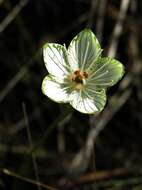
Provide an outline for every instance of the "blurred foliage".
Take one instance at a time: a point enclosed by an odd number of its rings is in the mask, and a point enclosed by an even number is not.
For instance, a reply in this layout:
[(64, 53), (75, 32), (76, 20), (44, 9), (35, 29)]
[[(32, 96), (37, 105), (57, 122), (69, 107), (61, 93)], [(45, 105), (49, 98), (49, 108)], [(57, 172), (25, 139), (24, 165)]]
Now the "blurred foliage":
[[(37, 180), (33, 163), (32, 155), (35, 154), (38, 175), (41, 182), (50, 185), (59, 189), (84, 189), (88, 190), (92, 189), (119, 190), (133, 190), (142, 189), (142, 161), (141, 154), (142, 140), (141, 136), (142, 132), (142, 60), (141, 52), (142, 44), (141, 32), (142, 28), (142, 1), (137, 0), (129, 2), (127, 11), (122, 24), (122, 32), (117, 40), (118, 44), (115, 57), (125, 65), (126, 69), (126, 74), (122, 81), (117, 85), (108, 91), (109, 100), (106, 109), (99, 115), (90, 117), (79, 113), (64, 104), (59, 105), (51, 101), (41, 93), (41, 84), (44, 77), (47, 73), (44, 64), (42, 56), (42, 45), (46, 42), (55, 42), (68, 45), (72, 38), (85, 27), (90, 27), (101, 41), (101, 45), (104, 50), (104, 55), (108, 54), (113, 35), (113, 31), (117, 21), (122, 1), (116, 0), (72, 0), (68, 1), (62, 0), (36, 0), (32, 1), (4, 0), (0, 0), (0, 109), (0, 189), (17, 190), (34, 189), (38, 187), (27, 182), (2, 173), (4, 168), (14, 171), (19, 175), (31, 179)], [(27, 130), (27, 125), (22, 103), (25, 104), (28, 123), (32, 139), (33, 146), (29, 145)], [(96, 127), (99, 131), (96, 138), (92, 140), (95, 148), (89, 148), (88, 142), (94, 133)], [(116, 168), (120, 168), (122, 172), (115, 172)], [(19, 9), (18, 14), (14, 11)], [(101, 125), (103, 130), (99, 130)], [(105, 172), (102, 176), (101, 171)]]

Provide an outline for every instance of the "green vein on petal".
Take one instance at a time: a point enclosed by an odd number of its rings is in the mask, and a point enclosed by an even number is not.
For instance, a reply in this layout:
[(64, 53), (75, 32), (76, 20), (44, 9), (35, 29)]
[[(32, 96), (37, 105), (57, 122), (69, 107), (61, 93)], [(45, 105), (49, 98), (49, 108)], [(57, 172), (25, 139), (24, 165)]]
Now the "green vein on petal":
[(69, 87), (68, 85), (65, 85), (58, 83), (54, 80), (51, 79), (53, 78), (49, 75), (45, 77), (42, 83), (42, 90), (43, 94), (45, 94), (49, 98), (54, 101), (60, 103), (64, 103), (69, 102), (69, 95), (68, 91)]
[(94, 64), (94, 59), (95, 61), (98, 56), (99, 54), (99, 57), (102, 51), (99, 43), (96, 37), (93, 32), (89, 29), (85, 29), (76, 36), (74, 37), (69, 46), (68, 51), (68, 57), (70, 66), (75, 70), (77, 69), (81, 69), (82, 71), (87, 69), (92, 63), (93, 62)]
[(67, 51), (65, 47), (59, 44), (53, 43), (48, 43), (44, 45), (43, 50), (43, 54), (45, 65), (47, 69), (50, 74), (55, 76), (55, 77), (57, 76), (59, 78), (63, 78), (68, 74), (69, 70), (69, 68), (67, 60)]
[[(82, 113), (89, 114), (94, 114), (102, 111), (106, 103), (106, 89), (111, 86), (115, 84), (121, 79), (124, 74), (124, 66), (120, 62), (115, 59), (108, 57), (101, 58), (102, 49), (96, 37), (90, 29), (85, 29), (75, 36), (71, 42), (67, 51), (66, 47), (56, 43), (47, 43), (43, 48), (43, 53), (45, 65), (49, 73), (49, 75), (44, 78), (42, 85), (42, 90), (44, 94), (54, 101), (60, 103), (70, 103), (73, 108)], [(83, 83), (80, 89), (75, 88), (77, 82), (76, 77), (82, 77)], [(80, 76), (77, 75), (75, 71), (80, 70), (79, 72)], [(85, 77), (85, 73), (87, 74)]]
[(79, 111), (86, 114), (94, 114), (98, 112), (102, 111), (106, 103), (106, 97), (105, 90), (101, 90), (99, 94), (97, 92), (96, 94), (91, 92), (92, 91), (90, 91), (86, 89), (87, 90), (85, 90), (81, 92), (74, 92), (72, 95), (73, 97), (71, 102), (70, 103), (73, 107), (74, 108)]
[(101, 88), (106, 88), (115, 84), (121, 79), (124, 74), (124, 66), (120, 62), (115, 59), (113, 59), (109, 57), (105, 57), (103, 58), (99, 58), (94, 67), (89, 79), (88, 80), (88, 85), (94, 85)]

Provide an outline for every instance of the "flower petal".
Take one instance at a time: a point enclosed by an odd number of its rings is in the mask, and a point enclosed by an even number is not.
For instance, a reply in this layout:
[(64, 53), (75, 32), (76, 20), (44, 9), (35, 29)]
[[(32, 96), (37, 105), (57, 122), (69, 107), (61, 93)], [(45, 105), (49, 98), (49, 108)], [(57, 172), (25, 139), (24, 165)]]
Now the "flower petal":
[(101, 112), (104, 107), (106, 103), (106, 95), (105, 90), (96, 91), (92, 89), (88, 90), (80, 91), (74, 91), (71, 96), (72, 97), (72, 101), (70, 103), (73, 107), (75, 109), (79, 111), (80, 112), (87, 114), (94, 114), (100, 112)]
[(45, 77), (42, 83), (42, 92), (52, 100), (59, 103), (65, 103), (69, 101), (69, 89), (68, 84), (62, 84), (58, 83), (54, 80), (53, 80), (49, 75)]
[(43, 50), (43, 54), (45, 65), (47, 69), (50, 74), (56, 77), (61, 78), (63, 79), (68, 73), (69, 68), (68, 66), (66, 54), (66, 48), (64, 46), (54, 43), (48, 43), (44, 45)]
[(118, 61), (109, 57), (105, 57), (107, 58), (99, 58), (93, 68), (92, 73), (88, 79), (88, 85), (96, 86), (97, 87), (102, 88), (106, 88), (110, 86), (112, 86), (118, 82), (122, 77), (124, 73), (124, 66)]
[(74, 37), (69, 46), (68, 51), (68, 57), (70, 66), (75, 70), (79, 69), (83, 71), (84, 70), (85, 70), (93, 64), (97, 58), (101, 53), (102, 51), (99, 43), (93, 32), (89, 29), (84, 29), (83, 31), (78, 34), (78, 35)]

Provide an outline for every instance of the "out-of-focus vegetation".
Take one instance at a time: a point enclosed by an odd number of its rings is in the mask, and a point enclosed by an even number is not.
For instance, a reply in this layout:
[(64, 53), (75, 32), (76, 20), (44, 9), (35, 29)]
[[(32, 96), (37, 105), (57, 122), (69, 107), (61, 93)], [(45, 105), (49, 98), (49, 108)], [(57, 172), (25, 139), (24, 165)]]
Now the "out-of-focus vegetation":
[[(142, 118), (142, 58), (141, 54), (142, 44), (142, 2), (138, 0), (72, 0), (68, 1), (64, 0), (0, 0), (0, 189), (5, 190), (52, 189), (73, 190), (77, 189), (86, 190), (96, 189), (111, 190), (142, 190)], [(65, 104), (56, 104), (43, 95), (41, 91), (41, 84), (44, 77), (47, 73), (43, 60), (42, 53), (42, 47), (45, 42), (54, 42), (68, 45), (71, 39), (79, 32), (89, 26), (98, 38), (104, 51), (103, 55), (115, 57), (125, 65), (126, 71), (125, 75), (121, 81), (114, 87), (108, 90), (108, 100), (106, 108), (101, 114), (93, 116), (84, 115), (70, 108)]]

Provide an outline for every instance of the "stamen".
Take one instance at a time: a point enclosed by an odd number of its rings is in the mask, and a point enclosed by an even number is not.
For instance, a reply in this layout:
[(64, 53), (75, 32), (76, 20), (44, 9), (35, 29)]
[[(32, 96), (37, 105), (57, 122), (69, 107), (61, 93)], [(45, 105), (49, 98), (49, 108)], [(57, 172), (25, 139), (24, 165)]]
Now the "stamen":
[(88, 73), (86, 72), (84, 72), (83, 75), (85, 78), (88, 78)]
[(75, 71), (74, 72), (70, 77), (69, 75), (69, 81), (70, 79), (73, 83), (74, 88), (78, 90), (80, 90), (84, 88), (85, 83), (85, 79), (88, 78), (88, 74), (85, 70), (84, 72), (80, 71), (80, 69), (79, 69)]

